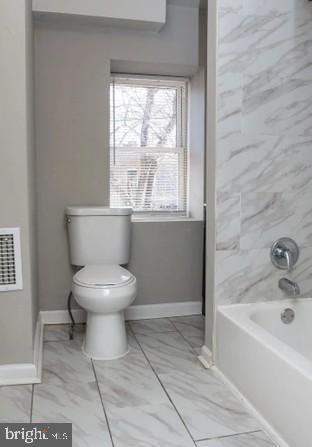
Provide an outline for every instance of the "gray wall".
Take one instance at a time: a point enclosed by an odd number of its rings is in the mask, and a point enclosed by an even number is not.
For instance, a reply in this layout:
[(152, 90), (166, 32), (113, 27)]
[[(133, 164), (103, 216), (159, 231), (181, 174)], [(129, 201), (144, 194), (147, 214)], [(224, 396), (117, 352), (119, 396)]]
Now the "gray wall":
[(33, 361), (33, 342), (37, 312), (36, 278), (35, 271), (35, 233), (34, 216), (33, 125), (32, 102), (33, 87), (32, 82), (32, 31), (31, 0), (0, 0), (0, 49), (1, 59), (0, 82), (0, 92), (2, 112), (0, 119), (0, 147), (1, 153), (0, 176), (0, 227), (21, 227), (22, 255), (22, 262), (24, 286), (22, 291), (0, 292), (1, 309), (0, 320), (0, 358), (2, 364), (13, 363), (24, 363)]
[(146, 304), (191, 301), (201, 300), (202, 292), (202, 262), (203, 240), (202, 221), (182, 221), (173, 223), (163, 222), (137, 222), (133, 224), (131, 261), (128, 267), (138, 279), (138, 296), (134, 304)]
[(251, 2), (219, 0), (218, 89), (217, 160), (216, 177), (217, 203), (216, 301), (219, 304), (250, 302), (279, 299), (285, 295), (278, 289), (278, 280), (284, 273), (271, 266), (269, 254), (270, 246), (278, 237), (287, 236), (294, 238), (300, 246), (301, 252), (297, 267), (287, 276), (299, 282), (303, 296), (311, 296), (312, 290), (311, 264), (312, 248), (312, 211), (311, 204), (312, 182), (312, 102), (311, 65), (312, 61), (311, 42), (312, 4), (301, 0), (293, 2), (267, 2), (260, 0)]
[(71, 279), (71, 270), (68, 258), (67, 241), (64, 219), (64, 210), (66, 205), (91, 204), (99, 205), (108, 204), (109, 178), (106, 174), (109, 166), (108, 140), (109, 110), (106, 106), (109, 102), (109, 91), (106, 87), (109, 82), (110, 74), (109, 61), (102, 57), (100, 49), (96, 49), (89, 40), (80, 39), (75, 46), (67, 44), (66, 35), (57, 32), (53, 35), (45, 36), (44, 32), (36, 32), (36, 51), (35, 55), (36, 73), (36, 121), (38, 233), (38, 256), (40, 309), (65, 309), (66, 295), (70, 289)]
[[(66, 305), (66, 295), (70, 289), (72, 274), (68, 258), (67, 241), (63, 215), (65, 206), (69, 204), (108, 204), (109, 198), (109, 96), (110, 60), (115, 67), (144, 72), (158, 72), (163, 74), (190, 75), (198, 70), (199, 53), (198, 40), (199, 29), (198, 10), (192, 8), (168, 7), (168, 23), (160, 33), (115, 31), (106, 29), (93, 29), (72, 23), (57, 27), (51, 22), (38, 24), (35, 33), (36, 99), (36, 121), (39, 279), (40, 308), (45, 310), (64, 309)], [(137, 222), (133, 224), (133, 241), (130, 268), (138, 278), (139, 292), (136, 304), (197, 300), (201, 300), (202, 252), (202, 223), (195, 221), (179, 222)]]
[(77, 24), (76, 19), (60, 21), (60, 16), (56, 22), (48, 17), (37, 20), (37, 36), (40, 31), (41, 38), (56, 44), (56, 40), (63, 41), (66, 47), (70, 46), (83, 49), (82, 42), (88, 42), (101, 52), (102, 58), (115, 61), (120, 70), (125, 62), (137, 62), (145, 65), (150, 64), (153, 68), (165, 73), (162, 66), (166, 65), (165, 70), (172, 74), (177, 74), (177, 65), (179, 73), (188, 74), (196, 72), (198, 68), (200, 50), (199, 43), (199, 10), (195, 8), (172, 6), (168, 6), (166, 24), (160, 32), (137, 31), (121, 29), (112, 29), (86, 23), (84, 26), (80, 19)]

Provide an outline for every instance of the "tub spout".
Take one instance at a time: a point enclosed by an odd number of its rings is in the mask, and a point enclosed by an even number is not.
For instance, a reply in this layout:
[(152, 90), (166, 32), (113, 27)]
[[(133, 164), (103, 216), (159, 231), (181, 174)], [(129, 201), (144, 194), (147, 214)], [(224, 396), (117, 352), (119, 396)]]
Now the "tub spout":
[(280, 289), (284, 291), (287, 295), (292, 296), (296, 296), (300, 295), (300, 288), (298, 284), (284, 277), (280, 279), (278, 285)]

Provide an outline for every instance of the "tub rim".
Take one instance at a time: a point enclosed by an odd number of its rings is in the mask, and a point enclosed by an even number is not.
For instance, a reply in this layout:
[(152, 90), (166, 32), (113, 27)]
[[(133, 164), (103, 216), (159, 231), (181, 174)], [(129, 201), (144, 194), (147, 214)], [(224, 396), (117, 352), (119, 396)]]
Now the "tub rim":
[(269, 349), (281, 359), (289, 364), (312, 381), (312, 361), (286, 343), (279, 339), (258, 323), (250, 318), (251, 314), (255, 312), (256, 308), (279, 307), (282, 305), (293, 305), (303, 303), (310, 303), (312, 306), (312, 298), (297, 298), (295, 299), (290, 299), (252, 303), (242, 303), (226, 305), (219, 305), (217, 309), (217, 318), (219, 313), (220, 314), (259, 343), (266, 346)]

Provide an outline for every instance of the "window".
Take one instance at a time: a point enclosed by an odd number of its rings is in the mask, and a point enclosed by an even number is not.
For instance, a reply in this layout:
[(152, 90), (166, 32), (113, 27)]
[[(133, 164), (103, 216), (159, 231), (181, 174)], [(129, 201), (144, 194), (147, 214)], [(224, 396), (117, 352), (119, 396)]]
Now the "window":
[(110, 206), (115, 207), (132, 207), (136, 213), (150, 213), (187, 215), (187, 187), (188, 157), (186, 145), (186, 89), (187, 85), (185, 80), (175, 80), (148, 78), (114, 76), (111, 81), (110, 136)]

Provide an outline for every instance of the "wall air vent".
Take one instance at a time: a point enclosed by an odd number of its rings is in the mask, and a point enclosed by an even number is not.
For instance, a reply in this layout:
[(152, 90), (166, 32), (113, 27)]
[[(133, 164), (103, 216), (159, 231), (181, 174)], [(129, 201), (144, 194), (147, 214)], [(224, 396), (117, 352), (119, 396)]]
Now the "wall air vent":
[(21, 255), (20, 234), (20, 228), (0, 228), (0, 292), (3, 291), (20, 290), (23, 288)]

